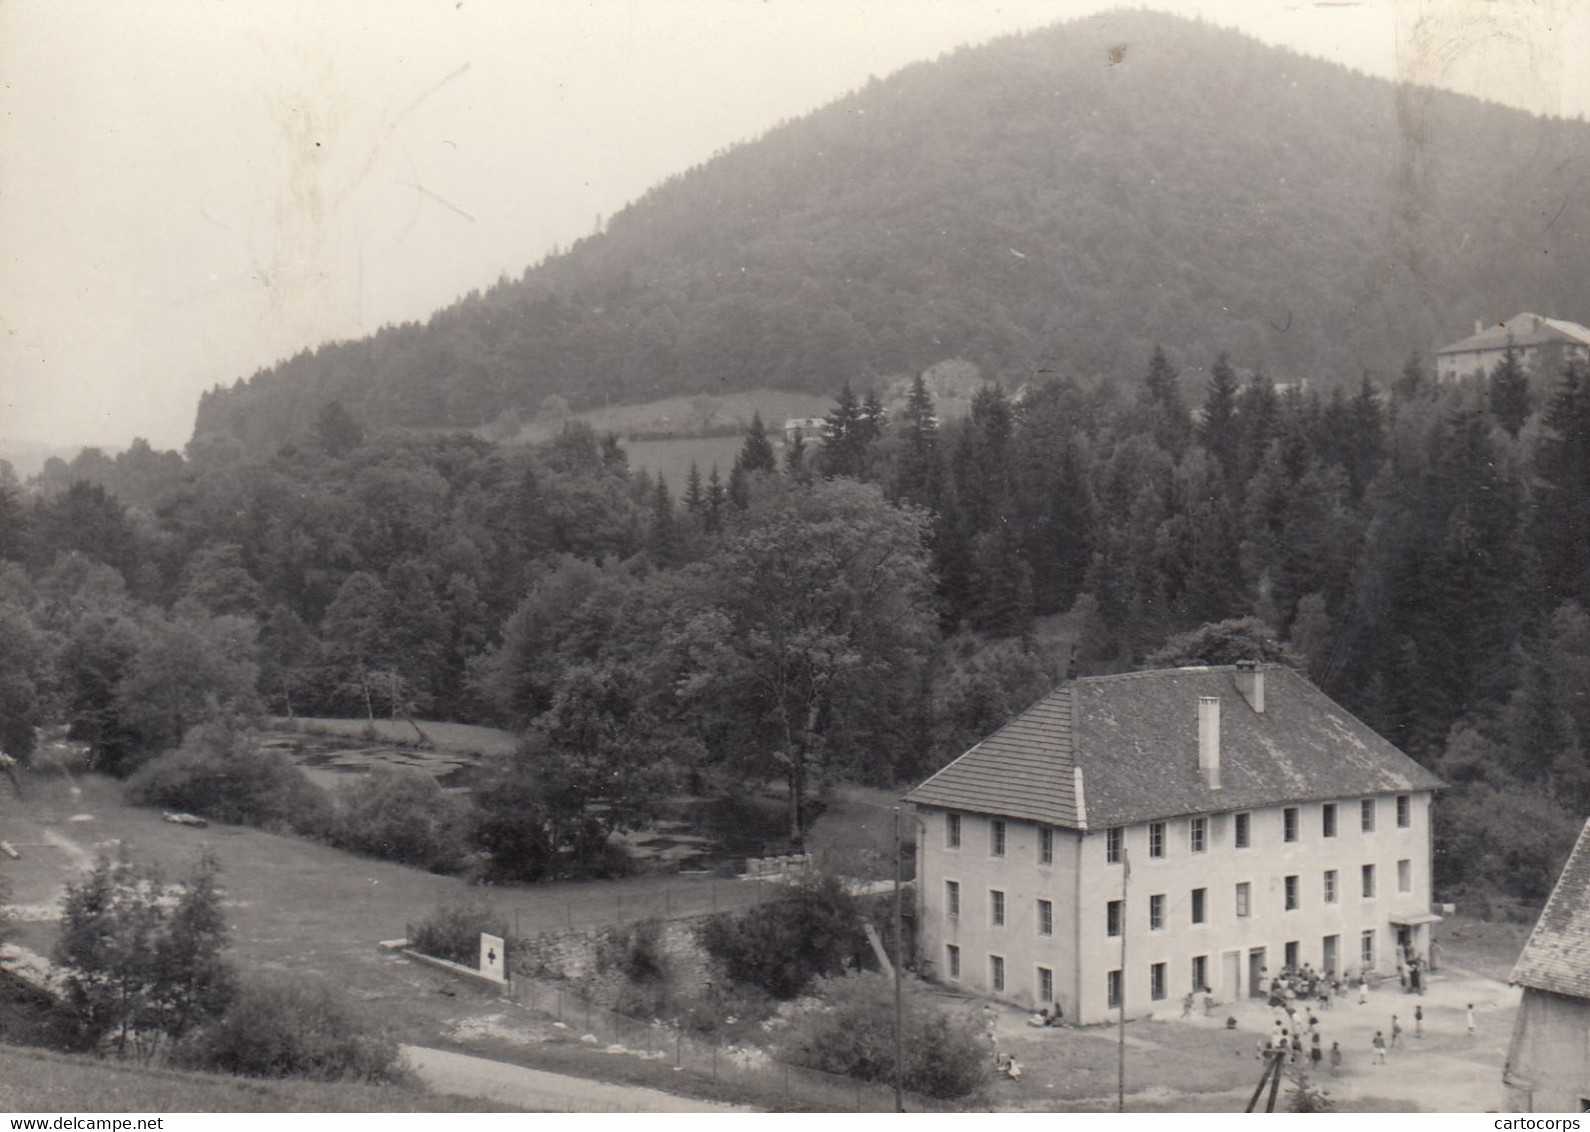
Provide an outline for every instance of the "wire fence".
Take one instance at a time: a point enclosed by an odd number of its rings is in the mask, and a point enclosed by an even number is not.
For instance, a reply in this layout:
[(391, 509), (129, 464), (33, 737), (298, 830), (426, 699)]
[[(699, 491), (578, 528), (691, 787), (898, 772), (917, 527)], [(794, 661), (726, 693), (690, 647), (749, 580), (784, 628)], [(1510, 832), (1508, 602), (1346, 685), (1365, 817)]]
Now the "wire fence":
[(745, 880), (709, 876), (685, 877), (660, 884), (653, 878), (630, 878), (625, 880), (502, 891), (493, 895), (493, 901), (512, 922), (515, 937), (526, 937), (571, 930), (585, 930), (650, 920), (675, 920), (748, 909), (789, 895), (786, 886), (767, 879)]
[[(895, 1094), (892, 1084), (864, 1081), (776, 1061), (763, 1050), (752, 1047), (728, 1047), (694, 1038), (660, 1021), (635, 1018), (601, 1007), (557, 984), (521, 977), (513, 979), (508, 997), (563, 1024), (589, 1044), (661, 1062), (681, 1072), (743, 1087), (772, 1100), (804, 1108), (838, 1112), (895, 1112)], [(908, 1112), (962, 1112), (952, 1103), (906, 1092), (903, 1105)]]

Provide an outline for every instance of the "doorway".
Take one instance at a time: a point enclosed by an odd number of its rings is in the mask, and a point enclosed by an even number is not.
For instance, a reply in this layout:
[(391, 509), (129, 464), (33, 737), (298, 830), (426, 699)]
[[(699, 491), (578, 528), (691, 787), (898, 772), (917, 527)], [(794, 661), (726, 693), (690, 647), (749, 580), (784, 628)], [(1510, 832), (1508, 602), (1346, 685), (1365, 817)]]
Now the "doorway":
[(1243, 996), (1241, 965), (1242, 957), (1240, 949), (1222, 952), (1222, 993), (1230, 1000), (1235, 1001)]
[(1248, 991), (1249, 997), (1263, 997), (1265, 993), (1264, 985), (1266, 966), (1265, 960), (1266, 948), (1251, 948), (1248, 953), (1248, 978), (1249, 986)]
[(1339, 952), (1339, 935), (1330, 935), (1323, 938), (1322, 965), (1324, 973), (1333, 977), (1338, 974)]

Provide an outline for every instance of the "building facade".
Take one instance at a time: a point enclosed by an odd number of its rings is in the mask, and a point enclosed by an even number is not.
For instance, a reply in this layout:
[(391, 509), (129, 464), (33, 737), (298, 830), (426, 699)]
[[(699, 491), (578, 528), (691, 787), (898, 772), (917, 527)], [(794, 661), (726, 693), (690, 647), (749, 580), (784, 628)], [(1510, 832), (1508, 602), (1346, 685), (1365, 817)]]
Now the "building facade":
[(1553, 376), (1569, 361), (1590, 361), (1590, 328), (1566, 320), (1547, 318), (1526, 311), (1504, 322), (1488, 327), (1477, 321), (1474, 334), (1437, 350), (1437, 380), (1443, 382), (1487, 377), (1503, 359), (1510, 344), (1517, 352), (1524, 368), (1534, 374)]
[(1513, 1112), (1590, 1112), (1590, 825), (1588, 821), (1513, 971), (1510, 981), (1523, 989), (1504, 1075), (1508, 1107)]
[(1424, 953), (1430, 925), (1430, 801), (1440, 782), (1287, 668), (1244, 666), (1156, 671), (1070, 681), (907, 795), (918, 814), (919, 963), (934, 977), (973, 992), (1033, 1008), (1058, 1002), (1066, 1019), (1089, 1023), (1112, 1018), (1121, 1002), (1130, 1016), (1178, 1007), (1183, 995), (1208, 988), (1220, 1001), (1259, 994), (1261, 978), (1288, 966), (1337, 971), (1396, 970), (1398, 944)]

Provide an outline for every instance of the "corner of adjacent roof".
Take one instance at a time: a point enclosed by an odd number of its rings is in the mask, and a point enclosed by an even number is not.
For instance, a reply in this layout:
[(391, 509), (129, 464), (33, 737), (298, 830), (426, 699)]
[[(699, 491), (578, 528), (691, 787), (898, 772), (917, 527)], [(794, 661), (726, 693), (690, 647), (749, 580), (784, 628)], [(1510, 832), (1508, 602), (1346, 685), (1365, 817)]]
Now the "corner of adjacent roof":
[(1088, 829), (1087, 820), (1084, 787), (1083, 771), (1081, 765), (1075, 765), (1073, 769), (1075, 803), (1077, 827), (1084, 832)]

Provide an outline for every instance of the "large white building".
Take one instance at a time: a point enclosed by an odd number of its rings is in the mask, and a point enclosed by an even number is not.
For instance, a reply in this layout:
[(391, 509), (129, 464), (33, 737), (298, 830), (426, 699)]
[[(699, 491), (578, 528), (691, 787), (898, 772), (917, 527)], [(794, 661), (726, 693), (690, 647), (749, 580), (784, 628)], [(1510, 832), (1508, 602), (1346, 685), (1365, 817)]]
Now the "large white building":
[(1425, 954), (1431, 922), (1431, 797), (1441, 782), (1291, 670), (1278, 666), (1171, 669), (1070, 680), (906, 795), (918, 814), (919, 960), (927, 974), (970, 991), (1030, 1007), (1059, 1002), (1066, 1019), (1088, 1023), (1110, 1019), (1121, 1001), (1132, 1016), (1169, 1008), (1189, 991), (1209, 987), (1220, 1001), (1260, 994), (1261, 975), (1305, 964), (1328, 971), (1395, 971), (1399, 944)]
[(1477, 320), (1474, 334), (1437, 350), (1437, 379), (1442, 382), (1490, 376), (1510, 346), (1517, 351), (1521, 364), (1531, 373), (1554, 379), (1567, 361), (1590, 361), (1590, 329), (1574, 322), (1523, 312), (1505, 321), (1488, 326)]

